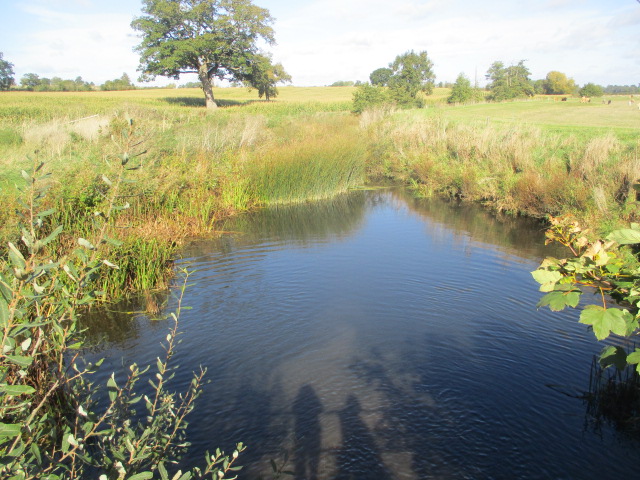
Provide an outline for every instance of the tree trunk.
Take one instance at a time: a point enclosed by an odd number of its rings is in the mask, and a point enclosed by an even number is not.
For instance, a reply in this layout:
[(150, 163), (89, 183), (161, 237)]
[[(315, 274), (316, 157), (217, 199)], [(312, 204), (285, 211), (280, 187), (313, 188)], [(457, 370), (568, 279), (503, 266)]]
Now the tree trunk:
[(214, 98), (211, 79), (209, 78), (207, 64), (200, 66), (198, 75), (202, 85), (203, 91), (205, 96), (206, 106), (207, 109), (216, 109), (217, 105)]

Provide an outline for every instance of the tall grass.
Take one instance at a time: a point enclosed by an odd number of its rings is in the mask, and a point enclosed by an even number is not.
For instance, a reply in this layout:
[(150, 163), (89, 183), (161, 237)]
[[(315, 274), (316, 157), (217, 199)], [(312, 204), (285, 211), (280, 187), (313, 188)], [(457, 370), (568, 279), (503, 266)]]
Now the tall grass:
[[(261, 101), (245, 89), (217, 89), (223, 107), (212, 113), (201, 107), (201, 92), (196, 89), (63, 93), (10, 93), (0, 96), (0, 199), (6, 207), (0, 211), (0, 237), (13, 235), (15, 195), (13, 185), (34, 156), (46, 162), (51, 171), (49, 207), (58, 209), (53, 218), (72, 236), (90, 237), (94, 215), (103, 205), (104, 176), (111, 177), (127, 116), (134, 119), (139, 153), (146, 150), (122, 191), (129, 210), (121, 213), (116, 230), (123, 244), (114, 253), (123, 259), (123, 267), (101, 283), (106, 292), (127, 291), (161, 285), (170, 256), (191, 237), (214, 231), (221, 219), (260, 205), (292, 203), (329, 197), (367, 182), (390, 181), (412, 185), (419, 195), (448, 195), (484, 203), (500, 211), (538, 216), (572, 212), (591, 225), (610, 225), (639, 218), (633, 186), (640, 176), (638, 134), (624, 105), (590, 106), (535, 101), (448, 107), (439, 104), (449, 91), (440, 89), (427, 109), (412, 111), (385, 110), (366, 112), (358, 118), (349, 113), (352, 87), (302, 88), (287, 87), (276, 101)], [(601, 116), (612, 118), (612, 128), (603, 129)], [(71, 248), (61, 236), (58, 249)], [(142, 256), (130, 258), (137, 251)]]
[(365, 152), (364, 145), (358, 141), (357, 125), (353, 119), (347, 117), (334, 122), (314, 125), (302, 129), (297, 139), (259, 151), (246, 165), (245, 169), (250, 195), (260, 204), (275, 204), (290, 203), (327, 198), (362, 184), (365, 179)]
[(633, 184), (640, 180), (640, 164), (637, 156), (638, 144), (623, 143), (612, 133), (593, 138), (585, 143), (572, 136), (549, 132), (539, 127), (524, 125), (499, 125), (483, 122), (468, 123), (451, 121), (439, 116), (425, 116), (418, 118), (411, 113), (397, 112), (368, 127), (374, 149), (383, 160), (377, 175), (402, 179), (412, 184), (421, 195), (442, 194), (482, 202), (501, 211), (538, 216), (571, 212), (592, 225), (613, 225), (617, 222), (638, 220), (639, 216)]

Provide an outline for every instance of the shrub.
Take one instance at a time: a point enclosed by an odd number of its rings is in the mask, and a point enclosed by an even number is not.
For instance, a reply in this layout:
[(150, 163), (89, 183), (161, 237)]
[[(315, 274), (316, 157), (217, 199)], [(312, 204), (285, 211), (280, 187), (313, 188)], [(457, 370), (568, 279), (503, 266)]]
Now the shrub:
[(369, 84), (363, 84), (357, 88), (353, 95), (353, 105), (352, 109), (353, 113), (361, 114), (366, 109), (374, 107), (382, 106), (391, 102), (387, 88), (377, 86), (373, 86)]
[[(66, 255), (58, 255), (53, 247), (64, 228), (52, 223), (54, 209), (41, 210), (49, 176), (43, 173), (44, 164), (35, 164), (32, 173), (21, 172), (26, 184), (21, 205), (20, 243), (8, 243), (0, 260), (0, 327), (3, 333), (0, 348), (0, 477), (19, 480), (93, 478), (127, 480), (152, 479), (156, 471), (163, 480), (170, 478), (165, 464), (174, 463), (185, 450), (186, 416), (193, 410), (195, 401), (200, 394), (204, 370), (194, 374), (187, 391), (178, 395), (166, 390), (166, 384), (177, 372), (170, 362), (175, 350), (180, 303), (172, 317), (175, 323), (166, 338), (166, 357), (158, 359), (154, 369), (132, 365), (124, 383), (118, 385), (113, 373), (107, 383), (105, 402), (97, 402), (102, 394), (89, 379), (101, 363), (84, 365), (78, 360), (78, 351), (84, 344), (77, 320), (83, 309), (93, 304), (99, 295), (92, 287), (100, 269), (119, 267), (102, 256), (102, 245), (118, 242), (110, 237), (114, 215), (126, 205), (120, 205), (119, 191), (128, 170), (135, 168), (131, 137), (127, 135), (124, 151), (117, 159), (118, 174), (101, 177), (106, 186), (104, 207), (96, 213), (92, 237), (76, 239), (76, 250)], [(218, 479), (238, 469), (233, 464), (244, 447), (240, 443), (230, 457), (217, 450), (214, 455), (207, 454), (205, 468), (175, 474), (174, 479), (208, 478)], [(153, 374), (149, 381), (153, 389), (149, 395), (138, 395), (135, 388), (139, 381)]]

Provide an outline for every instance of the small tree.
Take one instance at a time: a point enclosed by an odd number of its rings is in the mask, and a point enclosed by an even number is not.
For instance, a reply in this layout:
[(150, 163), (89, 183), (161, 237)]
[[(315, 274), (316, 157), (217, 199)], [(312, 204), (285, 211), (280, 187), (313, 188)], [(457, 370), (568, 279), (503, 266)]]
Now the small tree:
[(524, 64), (524, 59), (517, 63), (519, 64), (505, 67), (503, 62), (497, 61), (493, 63), (487, 72), (486, 77), (490, 82), (488, 87), (491, 92), (489, 99), (496, 101), (506, 100), (521, 97), (534, 95), (534, 89), (531, 81), (529, 77), (530, 73), (528, 69)]
[(352, 112), (358, 114), (362, 113), (366, 109), (391, 103), (387, 89), (383, 87), (370, 85), (365, 83), (357, 87), (357, 88), (353, 95), (353, 105)]
[(579, 91), (580, 96), (593, 97), (602, 97), (604, 92), (602, 87), (598, 85), (591, 83), (586, 83)]
[(386, 86), (394, 72), (389, 68), (383, 67), (384, 68), (379, 68), (373, 71), (370, 75), (370, 81), (372, 85), (379, 86)]
[(457, 78), (452, 88), (451, 95), (447, 99), (447, 103), (464, 103), (468, 101), (477, 99), (479, 93), (471, 85), (470, 80), (462, 73), (460, 73)]
[(13, 64), (3, 59), (3, 54), (4, 53), (0, 52), (0, 90), (9, 90), (11, 86), (15, 83), (14, 77)]
[(412, 106), (422, 106), (423, 102), (418, 97), (418, 93), (422, 92), (428, 95), (432, 93), (434, 84), (435, 76), (432, 69), (434, 65), (429, 58), (426, 51), (418, 52), (410, 51), (398, 56), (389, 66), (392, 71), (392, 74), (388, 81), (391, 96), (398, 105), (411, 107)]
[[(197, 73), (201, 83), (208, 108), (216, 108), (212, 87), (214, 78), (224, 79), (246, 83), (254, 73), (252, 63), (261, 63), (258, 41), (262, 40), (268, 44), (275, 43), (273, 30), (270, 26), (273, 20), (268, 10), (256, 6), (249, 0), (143, 0), (143, 16), (134, 19), (131, 26), (141, 33), (142, 39), (136, 50), (141, 54), (140, 68), (143, 80), (152, 79), (159, 75), (177, 79), (184, 73)], [(258, 72), (265, 71), (259, 67)]]
[(572, 79), (567, 77), (564, 73), (557, 71), (552, 71), (547, 74), (544, 86), (546, 94), (570, 94), (575, 91), (576, 87), (575, 81)]

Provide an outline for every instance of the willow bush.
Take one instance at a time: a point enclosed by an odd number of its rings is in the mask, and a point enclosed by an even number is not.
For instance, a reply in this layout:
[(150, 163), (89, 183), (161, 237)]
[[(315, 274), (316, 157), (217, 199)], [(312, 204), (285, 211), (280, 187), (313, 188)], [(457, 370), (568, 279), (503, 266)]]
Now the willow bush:
[[(95, 289), (96, 281), (103, 269), (119, 270), (118, 262), (104, 257), (105, 245), (118, 244), (113, 232), (117, 214), (127, 209), (120, 192), (129, 172), (137, 167), (135, 155), (131, 154), (132, 143), (127, 140), (110, 176), (104, 175), (104, 200), (94, 214), (92, 236), (75, 238), (75, 247), (65, 255), (50, 247), (64, 234), (62, 225), (54, 223), (55, 210), (43, 207), (50, 184), (43, 164), (36, 163), (31, 172), (21, 172), (27, 187), (22, 189), (19, 204), (19, 241), (6, 243), (7, 254), (0, 262), (0, 326), (2, 333), (0, 356), (0, 476), (13, 480), (98, 478), (102, 480), (140, 480), (153, 478), (183, 480), (194, 478), (224, 478), (241, 468), (233, 464), (244, 446), (240, 443), (230, 456), (218, 451), (206, 455), (202, 468), (175, 472), (174, 464), (188, 447), (185, 437), (186, 419), (200, 393), (205, 370), (195, 373), (187, 390), (178, 394), (167, 390), (167, 383), (178, 372), (171, 362), (174, 353), (181, 300), (172, 316), (175, 324), (166, 336), (165, 355), (152, 367), (131, 365), (125, 381), (118, 386), (113, 373), (103, 391), (91, 381), (91, 376), (101, 364), (83, 364), (79, 354), (84, 343), (77, 319), (102, 295)], [(136, 394), (136, 388), (141, 380), (148, 380), (152, 392), (147, 395)]]

